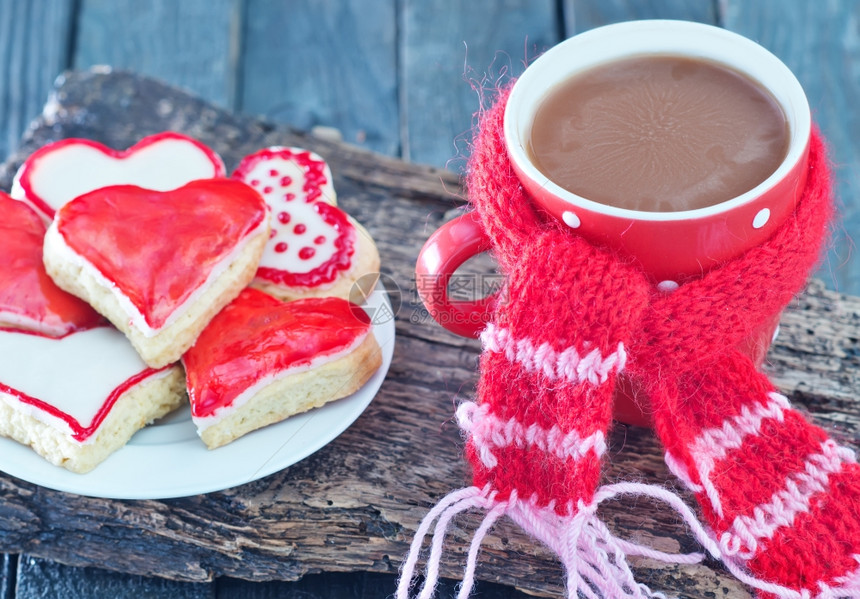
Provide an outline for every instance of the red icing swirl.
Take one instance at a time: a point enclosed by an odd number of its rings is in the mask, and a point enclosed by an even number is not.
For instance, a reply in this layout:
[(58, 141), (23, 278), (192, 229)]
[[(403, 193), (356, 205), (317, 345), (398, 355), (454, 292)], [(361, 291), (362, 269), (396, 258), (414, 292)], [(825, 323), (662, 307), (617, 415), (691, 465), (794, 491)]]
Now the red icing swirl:
[(195, 417), (209, 416), (222, 407), (229, 406), (243, 392), (264, 378), (294, 368), (308, 365), (317, 358), (333, 355), (345, 350), (370, 330), (370, 321), (362, 309), (341, 298), (311, 298), (285, 303), (250, 287), (216, 316), (198, 338), (194, 346), (183, 356), (192, 413)]
[(227, 258), (247, 236), (268, 218), (267, 206), (258, 193), (244, 183), (228, 179), (206, 179), (192, 182), (176, 190), (159, 192), (126, 185), (102, 188), (74, 199), (58, 211), (56, 221), (59, 232), (69, 247), (88, 261), (121, 291), (141, 313), (150, 327), (161, 328), (168, 318), (195, 290), (203, 285), (215, 266)]
[[(0, 226), (0, 255), (4, 256), (0, 264), (0, 323), (16, 329), (54, 337), (61, 337), (75, 331), (91, 328), (104, 322), (101, 316), (84, 302), (57, 287), (46, 273), (42, 260), (43, 239), (46, 229), (42, 219), (27, 205), (0, 192), (0, 213), (4, 214)], [(16, 318), (24, 318), (34, 322), (33, 326), (25, 328), (10, 322)]]

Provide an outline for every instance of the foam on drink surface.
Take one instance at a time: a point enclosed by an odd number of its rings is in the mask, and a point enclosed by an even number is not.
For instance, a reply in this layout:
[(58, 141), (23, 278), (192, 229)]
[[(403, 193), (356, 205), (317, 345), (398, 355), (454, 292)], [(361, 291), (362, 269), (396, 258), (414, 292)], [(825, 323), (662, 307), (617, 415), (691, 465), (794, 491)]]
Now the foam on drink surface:
[(697, 209), (723, 202), (753, 189), (775, 171), (788, 153), (789, 133), (786, 117), (776, 100), (757, 83), (737, 71), (709, 61), (669, 55), (648, 55), (607, 63), (571, 77), (550, 90), (536, 113), (527, 150), (535, 165), (552, 181), (576, 194), (596, 202), (634, 210), (659, 212)]

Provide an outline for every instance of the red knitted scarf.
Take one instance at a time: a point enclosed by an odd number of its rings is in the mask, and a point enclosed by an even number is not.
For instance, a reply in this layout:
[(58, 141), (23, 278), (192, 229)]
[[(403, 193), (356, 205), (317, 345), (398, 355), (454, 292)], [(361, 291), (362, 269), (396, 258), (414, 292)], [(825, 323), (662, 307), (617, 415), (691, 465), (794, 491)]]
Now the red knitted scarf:
[[(670, 556), (614, 537), (594, 514), (601, 500), (627, 493), (641, 493), (667, 501), (682, 514), (708, 552), (762, 594), (800, 598), (860, 597), (860, 469), (851, 450), (836, 444), (824, 431), (808, 422), (737, 347), (761, 323), (779, 313), (804, 284), (817, 261), (832, 210), (828, 167), (821, 139), (813, 135), (807, 188), (793, 215), (764, 244), (669, 293), (658, 291), (631, 262), (592, 245), (532, 207), (507, 160), (502, 131), (505, 95), (482, 117), (467, 180), (469, 197), (493, 245), (495, 257), (507, 280), (506, 298), (484, 332), (477, 403), (461, 404), (457, 416), (468, 439), (466, 452), (474, 472), (474, 486), (451, 494), (427, 515), (403, 569), (398, 598), (407, 597), (422, 538), (438, 516), (422, 597), (433, 595), (445, 528), (456, 513), (476, 506), (489, 510), (470, 548), (461, 596), (469, 595), (480, 541), (496, 519), (505, 514), (557, 553), (566, 569), (568, 597), (652, 597), (651, 591), (634, 580), (623, 556), (637, 554), (678, 562), (697, 562), (703, 555)], [(675, 495), (657, 487), (628, 483), (598, 487), (617, 377), (622, 372), (648, 394), (668, 467), (696, 496), (707, 530)]]

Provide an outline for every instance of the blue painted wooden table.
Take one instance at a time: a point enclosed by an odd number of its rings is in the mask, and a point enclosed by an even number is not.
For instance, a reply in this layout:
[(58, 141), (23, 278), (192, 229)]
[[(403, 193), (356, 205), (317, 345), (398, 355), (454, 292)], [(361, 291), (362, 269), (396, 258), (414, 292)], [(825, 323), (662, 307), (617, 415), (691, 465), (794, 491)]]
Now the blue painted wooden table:
[[(53, 81), (63, 70), (105, 65), (149, 75), (186, 89), (239, 114), (256, 115), (301, 129), (337, 133), (344, 141), (386, 155), (460, 171), (469, 152), (469, 133), (484, 89), (492, 88), (500, 78), (520, 73), (528, 61), (559, 40), (598, 25), (629, 19), (676, 18), (717, 24), (756, 40), (782, 58), (804, 84), (817, 122), (831, 144), (842, 216), (820, 276), (829, 287), (860, 296), (860, 263), (850, 238), (860, 229), (860, 95), (860, 4), (851, 0), (495, 0), (121, 0), (0, 0), (0, 158), (15, 150), (30, 120), (40, 113)], [(229, 579), (199, 585), (64, 566), (26, 555), (5, 555), (0, 563), (0, 599), (27, 599), (46, 596), (90, 597), (96, 588), (100, 597), (383, 597), (391, 593), (390, 575), (312, 575), (299, 582), (245, 583)], [(513, 591), (487, 586), (484, 597), (513, 596)]]

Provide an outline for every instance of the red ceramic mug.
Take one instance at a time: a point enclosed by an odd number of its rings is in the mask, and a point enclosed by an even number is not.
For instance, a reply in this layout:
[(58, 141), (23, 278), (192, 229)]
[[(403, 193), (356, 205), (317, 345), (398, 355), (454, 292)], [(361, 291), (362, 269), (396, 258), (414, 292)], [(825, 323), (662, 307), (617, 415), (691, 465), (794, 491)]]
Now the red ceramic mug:
[[(628, 22), (597, 28), (571, 38), (550, 49), (525, 70), (511, 90), (504, 118), (504, 135), (509, 158), (524, 188), (540, 207), (569, 226), (571, 233), (634, 258), (658, 288), (668, 293), (683, 282), (763, 242), (791, 214), (805, 187), (811, 122), (808, 102), (799, 81), (777, 57), (750, 40), (721, 28), (691, 22), (658, 20)], [(705, 208), (671, 212), (645, 212), (602, 204), (570, 192), (547, 178), (533, 163), (526, 149), (536, 110), (552, 87), (572, 76), (606, 62), (639, 56), (656, 54), (688, 57), (722, 64), (749, 77), (772, 95), (786, 117), (788, 128), (788, 152), (780, 165), (766, 180), (747, 192)], [(430, 314), (444, 327), (460, 335), (477, 337), (490, 318), (494, 296), (466, 302), (451, 301), (447, 287), (457, 268), (474, 255), (491, 247), (476, 217), (469, 212), (447, 223), (429, 237), (418, 257), (416, 276), (418, 291)], [(647, 407), (626, 388), (617, 394), (615, 418), (633, 424), (647, 424)], [(760, 364), (772, 340), (777, 320), (763, 325), (741, 348)]]

